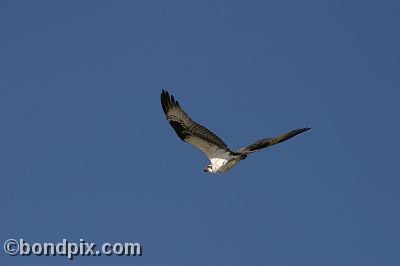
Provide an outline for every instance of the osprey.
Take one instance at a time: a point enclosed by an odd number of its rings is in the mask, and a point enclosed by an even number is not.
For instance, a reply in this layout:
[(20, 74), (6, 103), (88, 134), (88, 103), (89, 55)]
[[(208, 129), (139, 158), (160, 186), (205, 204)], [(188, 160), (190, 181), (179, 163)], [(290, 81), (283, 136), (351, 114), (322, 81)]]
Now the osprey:
[(220, 138), (203, 126), (193, 121), (184, 111), (180, 106), (179, 102), (171, 95), (166, 90), (162, 90), (161, 97), (161, 105), (168, 121), (173, 128), (180, 139), (192, 145), (202, 151), (207, 156), (211, 163), (204, 168), (204, 172), (209, 172), (214, 174), (226, 172), (236, 165), (240, 161), (246, 158), (248, 154), (258, 151), (262, 149), (282, 142), (310, 129), (311, 128), (299, 128), (273, 138), (268, 138), (262, 139), (246, 147), (244, 147), (235, 152), (230, 150), (228, 147)]

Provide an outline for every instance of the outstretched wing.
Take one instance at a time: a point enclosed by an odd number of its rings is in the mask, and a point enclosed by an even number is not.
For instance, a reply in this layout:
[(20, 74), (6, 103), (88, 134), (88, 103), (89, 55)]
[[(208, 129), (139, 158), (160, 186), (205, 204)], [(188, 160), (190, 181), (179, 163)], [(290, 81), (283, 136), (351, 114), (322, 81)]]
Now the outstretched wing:
[(196, 123), (186, 114), (180, 106), (178, 101), (176, 101), (172, 95), (170, 96), (167, 90), (162, 90), (161, 97), (161, 105), (168, 121), (173, 128), (180, 139), (188, 143), (201, 150), (209, 159), (214, 158), (221, 158), (226, 152), (230, 153), (230, 151), (226, 144), (217, 136), (202, 125)]
[(283, 142), (297, 135), (310, 129), (311, 128), (299, 128), (286, 133), (277, 137), (272, 138), (268, 138), (260, 140), (246, 147), (241, 148), (236, 152), (247, 154), (255, 152), (267, 147)]

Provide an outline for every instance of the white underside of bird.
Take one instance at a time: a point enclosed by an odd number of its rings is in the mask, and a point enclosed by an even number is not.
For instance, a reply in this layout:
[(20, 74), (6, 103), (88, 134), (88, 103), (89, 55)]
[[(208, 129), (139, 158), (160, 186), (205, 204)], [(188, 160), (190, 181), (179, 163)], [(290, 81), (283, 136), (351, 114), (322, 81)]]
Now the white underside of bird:
[(196, 147), (201, 147), (200, 150), (204, 152), (207, 156), (211, 163), (211, 164), (207, 166), (204, 170), (205, 172), (216, 173), (221, 173), (225, 172), (229, 170), (233, 167), (241, 160), (246, 158), (246, 155), (233, 155), (232, 152), (219, 148), (214, 145), (208, 145), (201, 141), (197, 138), (190, 138), (190, 137), (184, 141), (188, 142), (187, 143), (191, 144)]

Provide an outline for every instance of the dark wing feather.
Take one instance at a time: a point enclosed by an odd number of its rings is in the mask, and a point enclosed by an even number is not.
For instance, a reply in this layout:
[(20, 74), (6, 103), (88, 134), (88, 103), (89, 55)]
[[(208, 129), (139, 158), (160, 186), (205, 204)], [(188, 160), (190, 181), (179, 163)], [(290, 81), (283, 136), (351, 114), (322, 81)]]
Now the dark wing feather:
[(161, 97), (161, 104), (164, 112), (168, 121), (175, 131), (180, 139), (184, 141), (193, 145), (201, 150), (210, 158), (216, 150), (221, 149), (226, 151), (230, 151), (226, 144), (217, 136), (202, 125), (198, 124), (191, 119), (183, 110), (180, 106), (178, 101), (174, 99), (174, 96), (170, 96), (167, 90), (162, 90)]
[(299, 128), (286, 133), (277, 137), (272, 138), (268, 138), (260, 140), (246, 147), (240, 149), (236, 152), (247, 154), (255, 152), (267, 147), (283, 142), (297, 135), (310, 129), (311, 128)]

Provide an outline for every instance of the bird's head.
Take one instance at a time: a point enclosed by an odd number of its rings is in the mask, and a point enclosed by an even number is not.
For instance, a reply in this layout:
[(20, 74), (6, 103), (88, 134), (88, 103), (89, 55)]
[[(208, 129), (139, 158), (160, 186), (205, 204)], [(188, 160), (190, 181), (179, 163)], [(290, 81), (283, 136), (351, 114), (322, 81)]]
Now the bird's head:
[(207, 165), (204, 169), (204, 170), (202, 171), (207, 172), (213, 173), (213, 170), (212, 165)]

